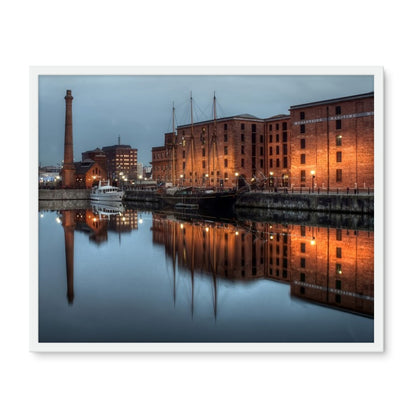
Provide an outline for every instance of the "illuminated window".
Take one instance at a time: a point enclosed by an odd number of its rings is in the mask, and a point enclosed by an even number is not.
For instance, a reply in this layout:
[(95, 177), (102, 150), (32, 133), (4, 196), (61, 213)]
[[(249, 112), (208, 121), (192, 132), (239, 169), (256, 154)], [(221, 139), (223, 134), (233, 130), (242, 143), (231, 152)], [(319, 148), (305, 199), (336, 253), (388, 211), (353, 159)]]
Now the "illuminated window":
[(342, 144), (342, 137), (341, 135), (337, 135), (336, 138), (336, 146), (341, 146)]

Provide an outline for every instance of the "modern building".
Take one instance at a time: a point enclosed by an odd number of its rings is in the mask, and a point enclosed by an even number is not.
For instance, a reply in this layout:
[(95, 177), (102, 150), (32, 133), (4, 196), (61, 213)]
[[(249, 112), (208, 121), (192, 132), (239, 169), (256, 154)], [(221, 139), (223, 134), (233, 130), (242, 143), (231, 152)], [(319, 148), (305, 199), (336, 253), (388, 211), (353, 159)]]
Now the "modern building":
[(107, 173), (109, 178), (113, 181), (119, 182), (122, 180), (126, 181), (131, 180), (137, 180), (137, 150), (128, 145), (117, 144), (117, 145), (103, 147), (102, 150), (105, 154), (107, 159)]

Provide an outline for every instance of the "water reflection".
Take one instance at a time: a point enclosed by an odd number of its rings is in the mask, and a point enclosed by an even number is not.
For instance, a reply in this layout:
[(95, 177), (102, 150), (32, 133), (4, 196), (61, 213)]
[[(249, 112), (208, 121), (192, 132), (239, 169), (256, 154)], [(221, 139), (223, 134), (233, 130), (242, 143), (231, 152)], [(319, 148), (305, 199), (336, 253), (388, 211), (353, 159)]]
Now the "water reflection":
[[(59, 246), (58, 229), (63, 229), (66, 271), (66, 299), (74, 313), (69, 313), (59, 300), (59, 286), (50, 268), (60, 269), (59, 255), (46, 256), (40, 249), (40, 341), (127, 342), (193, 342), (297, 342), (316, 341), (326, 342), (373, 341), (373, 324), (359, 319), (372, 318), (374, 313), (374, 233), (370, 231), (249, 220), (215, 221), (200, 217), (193, 218), (164, 213), (148, 213), (120, 206), (101, 206), (57, 211), (58, 221), (46, 228), (47, 211), (41, 212), (40, 247), (53, 245), (52, 241), (55, 237)], [(81, 298), (75, 299), (77, 290)]]
[(373, 266), (374, 232), (295, 225), (285, 225), (262, 222), (247, 221), (238, 223), (223, 223), (198, 220), (188, 221), (161, 215), (153, 215), (153, 242), (164, 245), (175, 266), (178, 261), (178, 267), (189, 269), (192, 282), (195, 269), (211, 274), (215, 283), (217, 277), (233, 280), (249, 281), (264, 278), (290, 284), (291, 295), (306, 300), (320, 303), (362, 314), (372, 316), (374, 303)]

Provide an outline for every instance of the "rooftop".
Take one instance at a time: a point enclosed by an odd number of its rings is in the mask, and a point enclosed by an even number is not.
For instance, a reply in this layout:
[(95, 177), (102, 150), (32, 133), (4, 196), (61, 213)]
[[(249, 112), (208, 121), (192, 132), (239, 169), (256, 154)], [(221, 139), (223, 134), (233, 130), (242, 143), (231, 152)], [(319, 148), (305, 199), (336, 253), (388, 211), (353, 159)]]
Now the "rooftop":
[(367, 93), (349, 96), (337, 98), (326, 100), (319, 101), (302, 104), (296, 105), (290, 107), (290, 110), (299, 108), (310, 107), (320, 105), (337, 103), (338, 102), (355, 100), (367, 98), (374, 98), (374, 92), (371, 92)]

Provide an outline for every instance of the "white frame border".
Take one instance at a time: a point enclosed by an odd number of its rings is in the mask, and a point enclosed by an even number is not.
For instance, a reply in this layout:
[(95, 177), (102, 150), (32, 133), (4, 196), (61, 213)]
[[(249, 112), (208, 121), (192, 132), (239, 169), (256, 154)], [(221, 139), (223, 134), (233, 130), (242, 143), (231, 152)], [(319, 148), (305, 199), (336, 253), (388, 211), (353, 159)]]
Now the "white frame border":
[[(30, 236), (29, 315), (30, 330), (29, 335), (29, 350), (35, 352), (384, 352), (384, 346), (384, 183), (384, 80), (383, 67), (377, 66), (329, 67), (311, 66), (280, 67), (268, 66), (261, 67), (249, 66), (215, 66), (211, 67), (193, 66), (182, 67), (156, 66), (127, 67), (107, 66), (32, 66), (30, 70), (30, 139), (29, 148), (31, 157), (29, 162), (30, 216), (29, 226)], [(369, 75), (374, 76), (374, 154), (375, 158), (374, 173), (375, 179), (374, 212), (374, 343), (369, 343), (38, 343), (38, 190), (37, 177), (39, 144), (38, 129), (38, 79), (39, 75)]]

